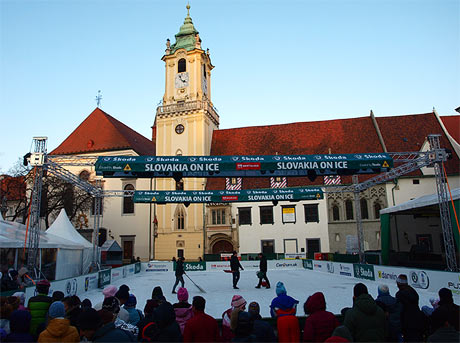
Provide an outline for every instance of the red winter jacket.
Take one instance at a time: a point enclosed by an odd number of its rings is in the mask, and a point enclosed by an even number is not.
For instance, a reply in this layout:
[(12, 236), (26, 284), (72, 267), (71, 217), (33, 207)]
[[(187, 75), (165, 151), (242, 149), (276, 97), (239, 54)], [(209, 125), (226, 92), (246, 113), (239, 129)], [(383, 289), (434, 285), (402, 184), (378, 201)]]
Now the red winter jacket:
[(212, 317), (200, 311), (195, 311), (193, 317), (188, 320), (185, 326), (183, 337), (183, 342), (220, 342), (221, 338), (220, 337), (217, 321)]
[(331, 312), (325, 310), (326, 308), (325, 298), (322, 292), (317, 292), (308, 298), (305, 306), (308, 314), (310, 314), (307, 318), (305, 322), (303, 337), (304, 342), (324, 342), (327, 338), (331, 337), (332, 333), (336, 327), (340, 325), (339, 321), (336, 318)]

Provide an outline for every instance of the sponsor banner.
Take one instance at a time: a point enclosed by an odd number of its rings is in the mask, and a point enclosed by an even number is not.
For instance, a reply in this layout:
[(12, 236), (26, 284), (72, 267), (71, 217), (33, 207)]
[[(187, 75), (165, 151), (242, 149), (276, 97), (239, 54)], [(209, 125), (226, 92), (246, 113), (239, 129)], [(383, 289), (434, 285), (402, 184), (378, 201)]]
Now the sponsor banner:
[[(240, 202), (245, 202), (295, 200), (312, 200), (323, 199), (324, 195), (322, 189), (318, 187), (297, 187), (295, 188), (271, 189), (237, 190), (201, 191), (135, 191), (133, 199), (134, 203), (181, 203), (185, 202), (192, 203), (217, 203)], [(295, 210), (292, 208), (283, 208), (283, 217), (288, 217), (285, 221), (289, 220), (295, 222)]]
[(349, 263), (335, 263), (336, 268), (335, 273), (340, 275), (349, 277), (353, 277), (353, 264)]
[(136, 274), (141, 272), (141, 263), (139, 262), (137, 263), (135, 263), (134, 268), (134, 273)]
[[(228, 261), (219, 261), (215, 262), (207, 262), (206, 265), (206, 269), (209, 270), (230, 270), (230, 262)], [(244, 269), (244, 266), (243, 267)]]
[[(184, 262), (184, 270), (185, 272), (192, 271), (205, 271), (206, 269), (206, 263), (204, 262)], [(175, 265), (174, 268), (175, 270)]]
[(251, 176), (255, 177), (266, 176), (308, 176), (313, 171), (318, 175), (335, 175), (356, 173), (365, 174), (388, 171), (393, 165), (393, 161), (389, 154), (382, 153), (369, 153), (365, 154), (338, 154), (316, 155), (275, 155), (243, 156), (100, 156), (95, 164), (96, 174), (108, 177), (163, 177), (179, 174), (183, 177), (234, 177)]
[(327, 272), (326, 267), (325, 261), (316, 260), (312, 260), (313, 266), (313, 270), (317, 271), (326, 272)]
[(306, 259), (306, 253), (286, 253), (284, 254), (285, 259)]
[(303, 261), (302, 259), (303, 267), (306, 269), (313, 270), (313, 260), (308, 259), (304, 259)]
[(292, 269), (303, 268), (302, 260), (287, 260), (283, 261), (275, 260), (271, 260), (269, 261), (268, 262), (268, 269)]
[(143, 263), (144, 266), (145, 264), (145, 269), (143, 269), (147, 272), (164, 272), (173, 271), (173, 262), (157, 261), (149, 261), (151, 262)]
[(375, 281), (374, 266), (375, 265), (366, 264), (353, 264), (354, 273), (354, 277), (357, 278), (369, 280)]
[(86, 275), (84, 278), (84, 291), (86, 292), (90, 290), (97, 289), (98, 287), (98, 274), (89, 274), (91, 275)]
[(450, 289), (457, 300), (457, 303), (460, 299), (460, 273), (441, 271), (426, 270), (410, 268), (385, 266), (378, 266), (374, 266), (375, 274), (375, 279), (388, 284), (392, 283), (396, 283), (396, 279), (399, 274), (403, 274), (407, 275), (409, 284), (416, 289), (423, 289), (437, 293), (439, 289), (444, 288)]
[(111, 271), (110, 269), (106, 269), (106, 270), (99, 271), (98, 276), (99, 281), (98, 282), (98, 287), (101, 288), (111, 283)]
[(111, 271), (111, 282), (113, 282), (117, 280), (121, 279), (125, 277), (124, 274), (125, 267), (119, 267), (115, 268), (112, 268)]

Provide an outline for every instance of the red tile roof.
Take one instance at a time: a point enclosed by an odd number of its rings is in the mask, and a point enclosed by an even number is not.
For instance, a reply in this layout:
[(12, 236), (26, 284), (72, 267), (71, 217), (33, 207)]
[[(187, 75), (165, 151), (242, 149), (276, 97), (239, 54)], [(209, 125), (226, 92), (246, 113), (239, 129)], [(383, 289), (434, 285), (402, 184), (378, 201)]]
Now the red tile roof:
[(26, 187), (25, 178), (22, 176), (14, 177), (6, 175), (0, 175), (0, 204), (5, 194), (8, 201), (23, 200), (26, 196)]
[[(424, 114), (406, 115), (401, 116), (385, 117), (376, 118), (388, 151), (391, 152), (400, 152), (419, 151), (426, 140), (429, 134), (441, 134), (440, 143), (441, 147), (453, 151), (453, 147), (445, 134), (434, 113), (428, 113)], [(458, 156), (453, 153), (453, 159), (445, 162), (446, 172), (449, 174), (459, 173), (459, 163)], [(421, 171), (416, 173), (421, 176)]]
[[(303, 122), (278, 125), (250, 127), (220, 130), (214, 130), (212, 140), (211, 155), (268, 155), (281, 154), (285, 155), (304, 154), (310, 154), (383, 152), (377, 133), (370, 116), (358, 118), (311, 122)], [(451, 145), (444, 134), (440, 125), (433, 113), (376, 118), (386, 146), (389, 152), (419, 151), (429, 133), (442, 133), (441, 146), (452, 150)], [(243, 189), (270, 187), (269, 178), (243, 178)], [(288, 187), (315, 185), (323, 184), (323, 177), (319, 176), (313, 183), (306, 177), (297, 178), (293, 177), (288, 178)], [(225, 189), (225, 178), (208, 179), (206, 189)], [(458, 158), (454, 156), (454, 160), (446, 162), (446, 170), (450, 173), (459, 173)], [(342, 176), (342, 183), (347, 184), (351, 183), (351, 176)], [(373, 176), (361, 175), (358, 180), (363, 181)], [(413, 175), (421, 175), (419, 171)]]
[[(211, 155), (271, 155), (278, 154), (283, 155), (310, 154), (382, 152), (383, 150), (370, 117), (363, 117), (359, 118), (311, 122), (305, 122), (277, 125), (239, 128), (235, 129), (217, 130), (213, 132)], [(256, 188), (269, 188), (269, 178), (244, 178), (243, 183), (243, 189)], [(288, 178), (288, 187), (323, 184), (323, 177), (318, 177), (313, 183), (306, 177)], [(209, 179), (207, 183), (207, 189), (225, 189), (225, 179)], [(343, 177), (343, 182), (350, 182), (352, 177)]]
[(140, 155), (155, 155), (155, 143), (146, 138), (119, 121), (100, 109), (96, 108), (59, 146), (50, 153), (54, 155), (74, 154), (131, 149)]
[(455, 115), (451, 116), (442, 116), (440, 117), (443, 123), (451, 137), (458, 143), (460, 144), (460, 115)]

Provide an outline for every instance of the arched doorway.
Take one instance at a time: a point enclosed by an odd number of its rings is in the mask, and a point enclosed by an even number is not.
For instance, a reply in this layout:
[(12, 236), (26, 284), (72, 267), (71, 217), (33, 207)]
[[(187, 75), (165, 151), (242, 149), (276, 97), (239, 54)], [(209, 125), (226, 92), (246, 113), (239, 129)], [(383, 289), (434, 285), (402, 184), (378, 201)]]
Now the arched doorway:
[(213, 245), (212, 249), (212, 253), (215, 254), (226, 253), (234, 251), (233, 246), (229, 241), (225, 240), (219, 240)]

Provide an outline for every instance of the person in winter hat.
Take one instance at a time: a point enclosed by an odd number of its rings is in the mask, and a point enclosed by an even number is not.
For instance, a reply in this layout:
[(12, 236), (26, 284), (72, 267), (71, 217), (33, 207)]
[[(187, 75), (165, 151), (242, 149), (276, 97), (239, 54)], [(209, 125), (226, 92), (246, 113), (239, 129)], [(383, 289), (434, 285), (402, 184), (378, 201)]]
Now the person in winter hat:
[(399, 290), (394, 297), (401, 303), (401, 331), (405, 342), (419, 342), (423, 340), (423, 335), (426, 329), (427, 324), (426, 317), (420, 309), (419, 306), (419, 296), (416, 290), (408, 284), (408, 279), (406, 274), (401, 274), (396, 278), (396, 283)]
[[(105, 338), (101, 338), (108, 334), (110, 338), (109, 330), (111, 332), (113, 328), (122, 330), (122, 331), (128, 333), (125, 335), (120, 335), (119, 339), (128, 339), (137, 338), (138, 332), (139, 332), (138, 327), (127, 323), (122, 320), (118, 317), (120, 310), (120, 304), (119, 300), (115, 297), (109, 297), (104, 300), (102, 308), (99, 312), (103, 326), (99, 329), (97, 334), (95, 334), (95, 338), (97, 336), (99, 340), (104, 341)], [(114, 335), (118, 337), (118, 334)]]
[(334, 314), (326, 310), (326, 304), (324, 294), (321, 292), (317, 292), (308, 298), (304, 304), (304, 308), (306, 315), (308, 315), (305, 322), (303, 336), (303, 342), (323, 342), (329, 337), (330, 337), (335, 328), (340, 325)]
[(378, 306), (374, 300), (368, 293), (367, 287), (363, 283), (359, 283), (354, 286), (353, 294), (353, 307), (346, 312), (343, 324), (349, 329), (354, 341), (357, 342), (385, 342), (385, 315), (383, 310)]
[[(118, 289), (116, 286), (112, 285), (108, 285), (103, 289), (102, 293), (104, 297), (104, 300), (109, 297), (113, 297), (117, 293)], [(102, 307), (103, 302), (100, 302), (96, 304), (95, 303), (94, 308), (95, 310), (99, 310), (103, 308)]]
[(27, 310), (25, 306), (24, 307), (25, 301), (25, 293), (23, 292), (17, 292), (13, 294), (14, 297), (18, 297), (19, 299), (19, 303), (18, 310)]
[(141, 311), (136, 308), (137, 302), (137, 301), (136, 297), (132, 294), (130, 294), (128, 298), (128, 299), (124, 305), (124, 309), (129, 313), (129, 320), (126, 322), (133, 325), (137, 325), (137, 324), (140, 320), (144, 318), (144, 317)]
[(448, 313), (449, 323), (456, 331), (459, 331), (459, 327), (460, 321), (459, 316), (460, 310), (458, 305), (453, 302), (453, 295), (451, 290), (446, 288), (441, 288), (438, 292), (439, 297), (439, 301), (438, 306), (433, 312), (431, 317), (432, 331), (435, 331), (444, 326), (445, 323), (442, 316), (440, 316), (440, 313)]
[(23, 310), (16, 310), (11, 313), (10, 318), (10, 334), (7, 335), (4, 342), (34, 342), (33, 336), (30, 333), (31, 316), (29, 311)]
[(375, 300), (378, 306), (383, 304), (382, 308), (386, 314), (387, 321), (388, 325), (388, 330), (386, 340), (398, 342), (402, 341), (401, 326), (401, 304), (394, 297), (389, 294), (389, 287), (384, 284), (378, 286), (378, 295)]
[(260, 315), (260, 305), (256, 302), (251, 302), (248, 306), (248, 312), (250, 315), (253, 322), (253, 329), (252, 334), (254, 334), (256, 342), (277, 342), (277, 340), (272, 326), (266, 321), (264, 321)]
[[(233, 295), (231, 302), (231, 307), (225, 311), (222, 315), (222, 338), (223, 342), (230, 342), (234, 337), (234, 333), (232, 329), (232, 313), (235, 311), (239, 312), (245, 309), (246, 301), (241, 295)], [(238, 317), (234, 318), (234, 325), (236, 325), (236, 321)]]
[(278, 337), (280, 342), (300, 342), (300, 334), (299, 323), (296, 314), (296, 307), (299, 301), (287, 295), (286, 288), (282, 282), (278, 282), (276, 285), (276, 292), (277, 296), (272, 301), (270, 307), (270, 312), (272, 317), (277, 318)]
[(47, 280), (42, 280), (36, 283), (36, 287), (37, 295), (29, 299), (27, 308), (28, 307), (32, 317), (31, 322), (31, 333), (35, 338), (42, 331), (37, 330), (39, 326), (43, 327), (46, 320), (46, 315), (50, 306), (52, 302), (52, 298), (48, 295), (50, 284)]
[(74, 326), (71, 326), (69, 320), (64, 318), (65, 316), (65, 308), (63, 303), (59, 301), (53, 302), (50, 307), (48, 312), (49, 320), (48, 324), (45, 330), (39, 335), (38, 342), (56, 342), (60, 343), (69, 342), (80, 342), (80, 338), (79, 334), (77, 330)]
[(176, 317), (176, 320), (179, 325), (182, 335), (184, 330), (186, 322), (190, 319), (193, 315), (192, 305), (188, 301), (189, 296), (188, 292), (186, 288), (180, 287), (177, 292), (177, 296), (178, 302), (173, 305)]

